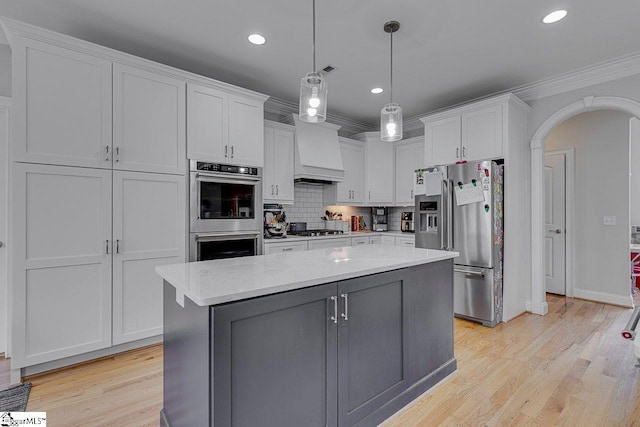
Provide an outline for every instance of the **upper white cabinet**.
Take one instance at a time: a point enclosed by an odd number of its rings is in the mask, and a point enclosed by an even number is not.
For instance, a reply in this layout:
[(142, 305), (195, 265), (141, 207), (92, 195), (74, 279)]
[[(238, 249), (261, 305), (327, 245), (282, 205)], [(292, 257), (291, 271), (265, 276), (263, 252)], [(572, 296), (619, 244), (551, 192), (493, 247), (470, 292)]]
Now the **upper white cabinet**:
[(177, 79), (119, 64), (113, 64), (113, 169), (179, 174), (184, 173), (186, 162), (185, 143), (186, 139), (185, 110), (185, 82)]
[(261, 167), (264, 161), (264, 138), (263, 131), (264, 99), (256, 99), (235, 94), (217, 88), (189, 83), (187, 87), (187, 158), (192, 159)]
[(347, 205), (352, 204), (362, 204), (365, 200), (364, 181), (365, 169), (364, 146), (363, 142), (340, 137), (340, 148), (344, 170), (344, 180), (335, 184), (329, 186), (325, 186), (324, 193), (324, 203), (331, 205), (343, 204)]
[(504, 157), (504, 147), (508, 129), (507, 125), (509, 114), (509, 110), (515, 106), (521, 109), (521, 101), (515, 100), (513, 95), (503, 95), (426, 117), (421, 119), (425, 127), (425, 161), (424, 166), (446, 165), (468, 161), (474, 161), (499, 158)]
[(13, 126), (12, 160), (17, 161), (88, 167), (111, 168), (112, 122), (112, 63), (101, 58), (16, 35), (12, 40), (14, 121)]
[(377, 142), (368, 142), (365, 146), (365, 203), (372, 205), (389, 205), (393, 203), (394, 199), (394, 191), (395, 151), (393, 143), (377, 141)]
[(415, 170), (424, 167), (424, 150), (425, 146), (423, 137), (416, 137), (395, 143), (395, 205), (400, 206), (414, 206), (414, 187), (413, 183)]
[(294, 142), (295, 128), (292, 126), (274, 122), (264, 121), (264, 159), (263, 182), (263, 202), (269, 203), (294, 204)]

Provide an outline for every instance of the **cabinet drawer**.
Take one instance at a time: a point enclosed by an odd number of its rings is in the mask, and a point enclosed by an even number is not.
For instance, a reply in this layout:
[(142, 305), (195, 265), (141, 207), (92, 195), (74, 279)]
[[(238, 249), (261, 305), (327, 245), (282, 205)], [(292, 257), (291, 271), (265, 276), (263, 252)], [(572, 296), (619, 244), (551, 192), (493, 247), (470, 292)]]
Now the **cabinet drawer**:
[(303, 251), (307, 250), (307, 241), (298, 241), (300, 242), (272, 243), (265, 243), (264, 255), (275, 253), (288, 252)]
[(353, 246), (357, 246), (366, 245), (370, 243), (370, 239), (369, 236), (362, 236), (358, 237), (352, 237), (351, 240), (351, 245)]
[(404, 246), (415, 247), (415, 237), (411, 236), (413, 237), (395, 237), (395, 245), (398, 246)]
[(309, 250), (325, 248), (337, 248), (347, 246), (351, 246), (351, 238), (330, 238), (332, 239), (313, 240), (308, 243)]

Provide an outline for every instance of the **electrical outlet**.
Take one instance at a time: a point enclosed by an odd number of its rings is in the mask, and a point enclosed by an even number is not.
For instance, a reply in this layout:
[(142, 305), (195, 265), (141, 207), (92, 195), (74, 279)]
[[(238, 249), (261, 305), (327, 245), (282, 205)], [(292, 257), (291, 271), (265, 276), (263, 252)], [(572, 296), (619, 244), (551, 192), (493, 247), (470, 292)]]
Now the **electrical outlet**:
[(616, 216), (603, 216), (603, 225), (608, 226), (612, 226), (616, 225)]

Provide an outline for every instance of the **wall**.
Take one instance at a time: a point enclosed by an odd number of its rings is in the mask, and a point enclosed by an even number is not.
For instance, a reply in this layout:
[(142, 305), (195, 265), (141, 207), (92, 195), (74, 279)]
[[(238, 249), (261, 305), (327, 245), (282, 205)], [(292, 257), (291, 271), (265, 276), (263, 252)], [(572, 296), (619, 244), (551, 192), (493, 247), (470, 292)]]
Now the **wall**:
[(6, 248), (8, 231), (7, 223), (8, 211), (8, 196), (7, 192), (8, 186), (8, 151), (9, 129), (10, 99), (6, 98), (0, 97), (0, 242), (3, 242), (3, 246), (0, 250), (0, 353), (8, 353), (9, 314), (8, 281), (8, 261), (7, 263), (8, 252)]
[[(558, 125), (546, 139), (546, 150), (575, 147), (575, 257), (576, 263), (574, 296), (590, 299), (600, 299), (595, 293), (604, 293), (623, 296), (630, 294), (628, 249), (629, 237), (629, 124), (630, 114), (608, 110), (598, 110), (577, 115)], [(616, 226), (603, 226), (604, 215), (616, 216)]]
[[(546, 120), (563, 108), (580, 101), (589, 96), (612, 96), (631, 100), (640, 103), (640, 73), (632, 76), (618, 79), (555, 95), (527, 102), (533, 108), (528, 116), (527, 125), (527, 141), (531, 141), (535, 133)], [(598, 284), (594, 284), (598, 292), (604, 293), (610, 290), (607, 282)], [(626, 292), (626, 299), (630, 299), (627, 287), (622, 284), (618, 284), (616, 292), (621, 295)], [(526, 284), (527, 303), (531, 303), (532, 295), (531, 284), (529, 280)], [(584, 264), (583, 260), (576, 259), (576, 271), (580, 270)], [(628, 251), (627, 241), (624, 242), (625, 251)], [(576, 282), (577, 289), (582, 285)], [(583, 214), (580, 212), (576, 212), (577, 216)], [(530, 223), (528, 225), (530, 229)]]
[(4, 96), (11, 97), (11, 51), (8, 45), (0, 44), (0, 96)]
[(631, 225), (640, 225), (640, 120), (634, 117), (630, 121), (629, 139), (630, 153), (630, 185), (630, 221)]

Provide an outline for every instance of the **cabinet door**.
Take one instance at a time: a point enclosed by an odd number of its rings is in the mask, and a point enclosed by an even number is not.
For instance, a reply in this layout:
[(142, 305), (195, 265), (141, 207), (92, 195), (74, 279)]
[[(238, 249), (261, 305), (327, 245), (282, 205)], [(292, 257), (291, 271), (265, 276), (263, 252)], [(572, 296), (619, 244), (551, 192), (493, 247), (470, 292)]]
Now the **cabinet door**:
[(405, 144), (396, 145), (395, 150), (396, 165), (395, 200), (395, 204), (402, 206), (410, 206), (414, 204), (413, 193), (413, 184), (414, 160), (415, 150), (413, 144)]
[(360, 246), (367, 245), (371, 242), (369, 236), (359, 236), (357, 237), (352, 237), (351, 240), (351, 246)]
[(292, 131), (276, 129), (274, 137), (275, 141), (274, 148), (274, 166), (275, 199), (282, 203), (289, 203), (293, 204), (294, 200), (294, 135)]
[(117, 344), (162, 334), (162, 280), (153, 270), (158, 265), (186, 262), (185, 244), (186, 236), (185, 209), (186, 205), (184, 177), (180, 176), (134, 172), (114, 171), (113, 184), (113, 238), (114, 242), (113, 269), (113, 343)]
[(176, 79), (118, 64), (113, 65), (113, 129), (114, 169), (179, 174), (184, 174), (186, 166), (185, 141), (186, 137), (185, 118), (185, 82)]
[(381, 243), (387, 245), (395, 245), (395, 238), (394, 236), (390, 236), (384, 235), (385, 236), (381, 236)]
[(402, 246), (415, 247), (415, 238), (414, 236), (410, 237), (401, 237), (397, 236), (396, 238), (395, 236), (395, 245), (398, 246)]
[(403, 273), (391, 272), (353, 279), (338, 283), (338, 294), (340, 298), (340, 321), (338, 331), (338, 424), (351, 426), (404, 391), (408, 371), (404, 358), (405, 342), (403, 302)]
[(215, 329), (212, 378), (214, 406), (212, 425), (243, 427), (270, 427), (293, 426), (324, 427), (337, 425), (336, 406), (337, 358), (337, 326), (331, 318), (336, 315), (333, 302), (330, 298), (336, 295), (336, 284), (329, 284), (221, 306), (213, 307), (212, 325)]
[(462, 160), (461, 145), (461, 123), (460, 116), (456, 116), (432, 122), (425, 125), (425, 141), (426, 149), (424, 166), (433, 166), (453, 164)]
[(471, 112), (462, 115), (462, 152), (463, 160), (471, 161), (497, 158), (501, 157), (503, 152), (502, 109), (502, 105), (498, 105)]
[(14, 163), (13, 171), (13, 232), (16, 237), (13, 243), (12, 324), (12, 368), (19, 368), (109, 347), (111, 343), (111, 170)]
[(365, 201), (364, 186), (365, 161), (364, 156), (364, 148), (361, 146), (351, 146), (351, 155), (349, 167), (350, 167), (350, 179), (353, 193), (352, 202), (361, 203)]
[(365, 202), (369, 204), (378, 204), (389, 205), (393, 203), (394, 180), (395, 163), (394, 160), (394, 146), (390, 143), (381, 142), (379, 143), (367, 143), (365, 150), (366, 164), (365, 168), (366, 172), (366, 183)]
[(264, 157), (263, 180), (263, 201), (266, 203), (275, 200), (275, 153), (275, 129), (271, 128), (265, 127), (264, 132)]
[(112, 110), (111, 62), (85, 54), (17, 36), (12, 46), (14, 66), (13, 80), (14, 124), (12, 159), (16, 161), (103, 168), (111, 168)]
[(241, 165), (262, 167), (264, 162), (264, 144), (263, 140), (264, 124), (264, 113), (263, 102), (235, 95), (229, 95), (229, 147), (228, 158), (231, 163)]
[(336, 203), (350, 203), (352, 200), (352, 179), (351, 172), (352, 170), (351, 165), (352, 159), (351, 161), (352, 152), (349, 145), (340, 143), (340, 150), (345, 171), (343, 181), (337, 183)]
[(211, 88), (187, 83), (187, 157), (191, 159), (216, 162), (226, 162), (228, 153), (229, 127), (228, 109), (229, 96), (226, 92)]

